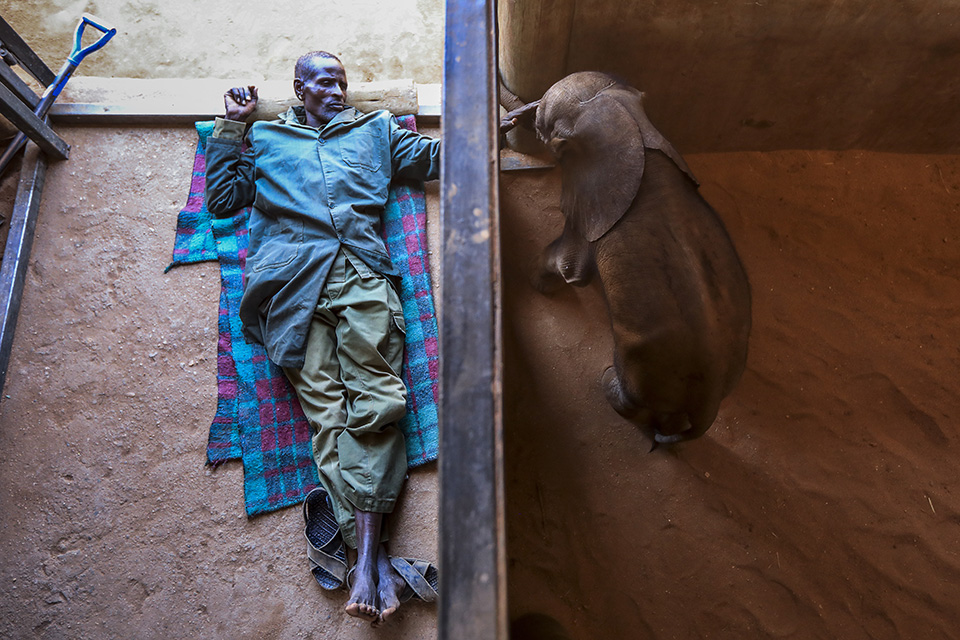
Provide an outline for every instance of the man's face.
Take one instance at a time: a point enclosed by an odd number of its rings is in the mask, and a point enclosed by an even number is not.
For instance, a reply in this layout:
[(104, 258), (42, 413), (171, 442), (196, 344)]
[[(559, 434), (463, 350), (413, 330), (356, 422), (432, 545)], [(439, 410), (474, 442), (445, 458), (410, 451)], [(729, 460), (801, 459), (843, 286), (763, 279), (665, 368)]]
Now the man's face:
[(345, 100), (347, 85), (345, 70), (337, 60), (329, 58), (315, 57), (305, 65), (301, 76), (294, 79), (294, 87), (297, 97), (303, 101), (308, 125), (318, 127), (326, 124), (346, 107)]

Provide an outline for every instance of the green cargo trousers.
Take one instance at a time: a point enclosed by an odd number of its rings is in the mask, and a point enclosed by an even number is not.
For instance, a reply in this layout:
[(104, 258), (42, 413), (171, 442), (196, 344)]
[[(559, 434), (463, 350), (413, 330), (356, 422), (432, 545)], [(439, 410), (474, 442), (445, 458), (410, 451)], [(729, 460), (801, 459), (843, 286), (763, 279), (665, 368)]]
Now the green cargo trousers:
[(345, 543), (356, 549), (355, 510), (385, 513), (392, 512), (406, 476), (407, 464), (404, 436), (395, 423), (405, 415), (406, 389), (400, 376), (403, 362), (405, 326), (399, 297), (387, 279), (371, 270), (342, 246), (336, 257), (314, 313), (307, 341), (305, 364), (302, 369), (284, 368), (285, 373), (295, 389), (306, 417), (314, 429), (312, 444), (321, 482), (329, 494)]

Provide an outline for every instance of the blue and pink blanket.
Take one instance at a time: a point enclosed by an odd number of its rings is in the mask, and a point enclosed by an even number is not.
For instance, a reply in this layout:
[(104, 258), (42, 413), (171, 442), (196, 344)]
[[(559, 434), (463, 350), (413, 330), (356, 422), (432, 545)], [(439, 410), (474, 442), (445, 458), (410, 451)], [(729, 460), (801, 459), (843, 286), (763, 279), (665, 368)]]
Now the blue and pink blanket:
[[(206, 461), (214, 465), (239, 458), (243, 462), (245, 506), (249, 517), (302, 502), (308, 492), (319, 484), (312, 454), (311, 431), (294, 392), (280, 368), (270, 361), (261, 345), (248, 343), (241, 332), (238, 310), (243, 288), (243, 272), (248, 243), (247, 226), (249, 207), (218, 219), (208, 212), (204, 203), (206, 140), (212, 132), (214, 122), (197, 122), (198, 141), (187, 203), (178, 216), (173, 259), (167, 270), (180, 265), (218, 259), (220, 265), (221, 289), (218, 320), (217, 409), (210, 428)], [(400, 295), (406, 322), (406, 347), (403, 376), (408, 389), (407, 415), (399, 425), (406, 437), (408, 464), (411, 468), (436, 459), (438, 447), (437, 395), (439, 371), (437, 326), (431, 286), (426, 239), (426, 210), (422, 184), (396, 181), (391, 188), (383, 219), (384, 238), (394, 264), (403, 275)], [(414, 116), (398, 118), (402, 127), (415, 130)]]

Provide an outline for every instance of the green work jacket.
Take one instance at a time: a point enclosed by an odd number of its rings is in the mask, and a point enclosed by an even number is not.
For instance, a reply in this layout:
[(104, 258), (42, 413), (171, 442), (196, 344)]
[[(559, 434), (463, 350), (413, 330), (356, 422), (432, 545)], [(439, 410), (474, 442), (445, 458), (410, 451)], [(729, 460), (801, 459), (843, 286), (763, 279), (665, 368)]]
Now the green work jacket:
[(305, 125), (303, 107), (292, 107), (277, 122), (255, 121), (246, 133), (247, 150), (241, 152), (244, 124), (219, 118), (206, 147), (206, 207), (217, 216), (253, 204), (249, 220), (249, 246), (246, 258), (244, 291), (239, 311), (246, 337), (264, 345), (269, 358), (280, 366), (302, 368), (310, 321), (333, 260), (342, 244), (374, 271), (394, 279), (399, 277), (380, 236), (381, 220), (393, 176), (423, 180), (438, 178), (440, 169), (440, 141), (401, 128), (394, 117), (384, 110), (363, 114), (349, 107), (319, 129)]

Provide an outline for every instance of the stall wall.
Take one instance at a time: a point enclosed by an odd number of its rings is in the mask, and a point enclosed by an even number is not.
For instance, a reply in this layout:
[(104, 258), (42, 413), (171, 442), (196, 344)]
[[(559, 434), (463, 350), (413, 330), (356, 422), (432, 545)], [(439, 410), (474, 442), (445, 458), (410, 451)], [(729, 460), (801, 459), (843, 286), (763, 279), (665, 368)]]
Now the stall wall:
[(8, 0), (0, 3), (0, 13), (55, 72), (65, 60), (73, 44), (73, 33), (81, 12), (91, 12), (119, 30), (107, 48), (88, 57), (75, 73), (79, 75), (143, 78), (235, 78), (240, 81), (292, 79), (293, 63), (300, 54), (319, 48), (341, 56), (351, 82), (411, 78), (420, 83), (439, 83), (442, 75), (444, 6), (440, 0), (391, 0), (388, 6), (380, 0), (356, 0), (347, 3), (319, 2), (298, 3), (207, 0), (201, 3), (194, 0), (95, 0), (76, 2), (65, 0)]
[(499, 4), (500, 66), (507, 85), (525, 100), (537, 99), (554, 81), (573, 71), (596, 70), (614, 72), (648, 94), (648, 110), (654, 122), (684, 152), (792, 149), (864, 149), (910, 152), (957, 152), (960, 148), (960, 111), (955, 107), (960, 89), (960, 35), (960, 5), (942, 0), (873, 1), (869, 0), (798, 0), (793, 2), (726, 0), (712, 2), (647, 0), (503, 0)]

